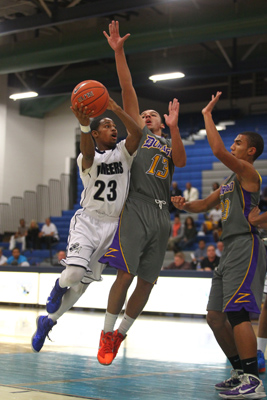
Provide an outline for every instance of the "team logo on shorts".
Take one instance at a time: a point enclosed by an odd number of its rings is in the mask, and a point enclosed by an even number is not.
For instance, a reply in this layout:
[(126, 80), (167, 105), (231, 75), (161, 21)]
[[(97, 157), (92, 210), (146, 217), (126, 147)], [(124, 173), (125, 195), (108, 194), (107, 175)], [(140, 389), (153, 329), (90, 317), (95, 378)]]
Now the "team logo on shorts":
[(79, 253), (82, 247), (81, 245), (80, 247), (80, 244), (78, 242), (70, 246), (69, 251), (72, 252)]

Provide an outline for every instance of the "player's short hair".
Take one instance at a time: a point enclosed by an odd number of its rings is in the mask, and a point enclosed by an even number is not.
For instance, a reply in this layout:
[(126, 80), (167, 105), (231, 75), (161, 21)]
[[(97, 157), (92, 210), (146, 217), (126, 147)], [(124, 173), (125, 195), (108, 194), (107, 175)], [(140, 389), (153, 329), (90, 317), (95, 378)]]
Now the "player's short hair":
[(95, 131), (93, 130), (97, 131), (99, 127), (101, 120), (103, 120), (103, 117), (97, 117), (99, 118), (94, 118), (90, 125), (91, 131)]
[(248, 146), (251, 147), (255, 147), (256, 149), (256, 151), (253, 157), (253, 161), (255, 161), (262, 153), (264, 149), (264, 142), (262, 136), (258, 133), (256, 132), (246, 131), (239, 134), (242, 135), (246, 136), (248, 142)]

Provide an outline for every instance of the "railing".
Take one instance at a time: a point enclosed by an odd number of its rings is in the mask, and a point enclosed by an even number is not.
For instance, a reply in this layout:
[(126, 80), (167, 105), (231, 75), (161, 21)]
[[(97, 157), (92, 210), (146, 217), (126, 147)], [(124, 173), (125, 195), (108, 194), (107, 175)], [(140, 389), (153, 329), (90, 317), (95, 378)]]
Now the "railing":
[(24, 197), (19, 197), (15, 196), (11, 198), (11, 204), (5, 203), (0, 203), (0, 234), (4, 234), (6, 232), (15, 232), (19, 224), (19, 219), (24, 218), (27, 224), (33, 219), (40, 223), (44, 222), (46, 217), (61, 216), (63, 212), (61, 211), (70, 209), (70, 190), (71, 184), (70, 175), (66, 174), (62, 174), (60, 180), (52, 179), (49, 180), (49, 185), (37, 185), (36, 192), (32, 191), (24, 191)]

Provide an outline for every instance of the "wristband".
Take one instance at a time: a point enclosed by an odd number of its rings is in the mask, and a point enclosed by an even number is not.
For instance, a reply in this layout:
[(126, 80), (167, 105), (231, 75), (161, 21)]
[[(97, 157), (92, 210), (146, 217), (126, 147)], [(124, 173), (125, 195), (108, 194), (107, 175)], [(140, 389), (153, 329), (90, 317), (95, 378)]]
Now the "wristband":
[(87, 134), (91, 131), (90, 126), (84, 126), (80, 124), (80, 128), (83, 133)]

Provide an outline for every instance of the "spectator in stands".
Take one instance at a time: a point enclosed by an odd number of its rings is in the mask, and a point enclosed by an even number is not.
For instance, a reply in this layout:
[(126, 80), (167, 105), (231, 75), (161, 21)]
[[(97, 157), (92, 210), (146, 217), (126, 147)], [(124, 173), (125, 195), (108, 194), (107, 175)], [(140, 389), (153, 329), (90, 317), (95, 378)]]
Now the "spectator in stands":
[(167, 246), (167, 250), (174, 250), (175, 243), (179, 242), (180, 239), (183, 235), (183, 226), (180, 220), (180, 216), (177, 212), (174, 218), (174, 221), (172, 225), (172, 232), (171, 236), (168, 240)]
[(66, 252), (62, 250), (58, 252), (53, 258), (52, 263), (53, 261), (53, 266), (62, 266), (61, 261), (61, 260), (66, 258)]
[(174, 248), (175, 252), (183, 250), (186, 246), (188, 246), (193, 243), (194, 243), (197, 236), (197, 230), (193, 218), (188, 216), (185, 220), (183, 230), (183, 234), (179, 241), (174, 243)]
[(21, 243), (21, 251), (25, 251), (26, 247), (26, 243), (27, 229), (25, 222), (25, 221), (22, 217), (20, 220), (20, 225), (18, 228), (17, 232), (13, 235), (11, 236), (9, 244), (9, 250), (13, 250), (15, 247), (17, 243)]
[(218, 241), (219, 232), (218, 230), (220, 225), (219, 225), (222, 215), (221, 207), (220, 204), (218, 204), (208, 212), (205, 216), (205, 221), (203, 222), (202, 229), (205, 234), (212, 232), (212, 234), (215, 230), (214, 237), (214, 241)]
[(40, 249), (40, 241), (39, 236), (40, 230), (36, 220), (32, 219), (30, 225), (28, 229), (28, 233), (26, 239), (26, 245), (27, 249)]
[(165, 266), (161, 269), (166, 270), (174, 269), (179, 270), (187, 270), (192, 269), (192, 268), (189, 262), (185, 261), (185, 256), (183, 252), (176, 252), (174, 256), (174, 261), (167, 266)]
[(190, 182), (187, 182), (186, 184), (186, 188), (183, 193), (183, 196), (187, 202), (197, 200), (199, 197), (199, 192), (197, 188), (193, 187), (192, 186)]
[(212, 184), (212, 188), (210, 192), (211, 193), (216, 190), (220, 187), (220, 184), (217, 182), (213, 182)]
[(216, 250), (215, 252), (218, 257), (221, 257), (222, 255), (222, 254), (224, 247), (224, 243), (222, 241), (218, 241), (216, 244)]
[(46, 248), (49, 249), (51, 248), (51, 244), (56, 243), (60, 240), (59, 239), (57, 228), (55, 224), (51, 222), (51, 220), (50, 218), (46, 218), (45, 220), (45, 224), (43, 225), (40, 233), (39, 234), (40, 241), (41, 245), (44, 244), (45, 244)]
[(38, 265), (43, 266), (62, 266), (61, 261), (62, 260), (66, 258), (66, 252), (64, 251), (59, 251), (51, 258), (46, 258)]
[[(179, 189), (178, 184), (176, 181), (173, 181), (171, 185), (170, 193), (170, 197), (173, 196), (178, 196), (182, 195), (182, 191)], [(177, 213), (177, 210), (171, 201), (170, 200), (169, 207), (169, 212), (172, 213)]]
[(208, 271), (212, 271), (219, 265), (220, 257), (217, 256), (215, 250), (216, 250), (214, 245), (209, 245), (207, 248), (207, 257), (204, 258), (201, 263), (201, 270)]
[(267, 186), (263, 188), (261, 193), (260, 198), (259, 207), (261, 211), (267, 211)]
[(6, 258), (3, 254), (3, 247), (0, 247), (0, 265), (5, 265), (7, 261), (7, 256)]
[(201, 239), (198, 243), (198, 247), (191, 255), (192, 260), (191, 265), (193, 269), (197, 269), (201, 268), (201, 263), (203, 260), (207, 255), (206, 243), (205, 240)]
[(6, 263), (5, 265), (20, 266), (27, 267), (25, 266), (30, 266), (30, 265), (26, 257), (20, 254), (20, 249), (16, 247), (12, 250), (12, 256), (8, 258)]

